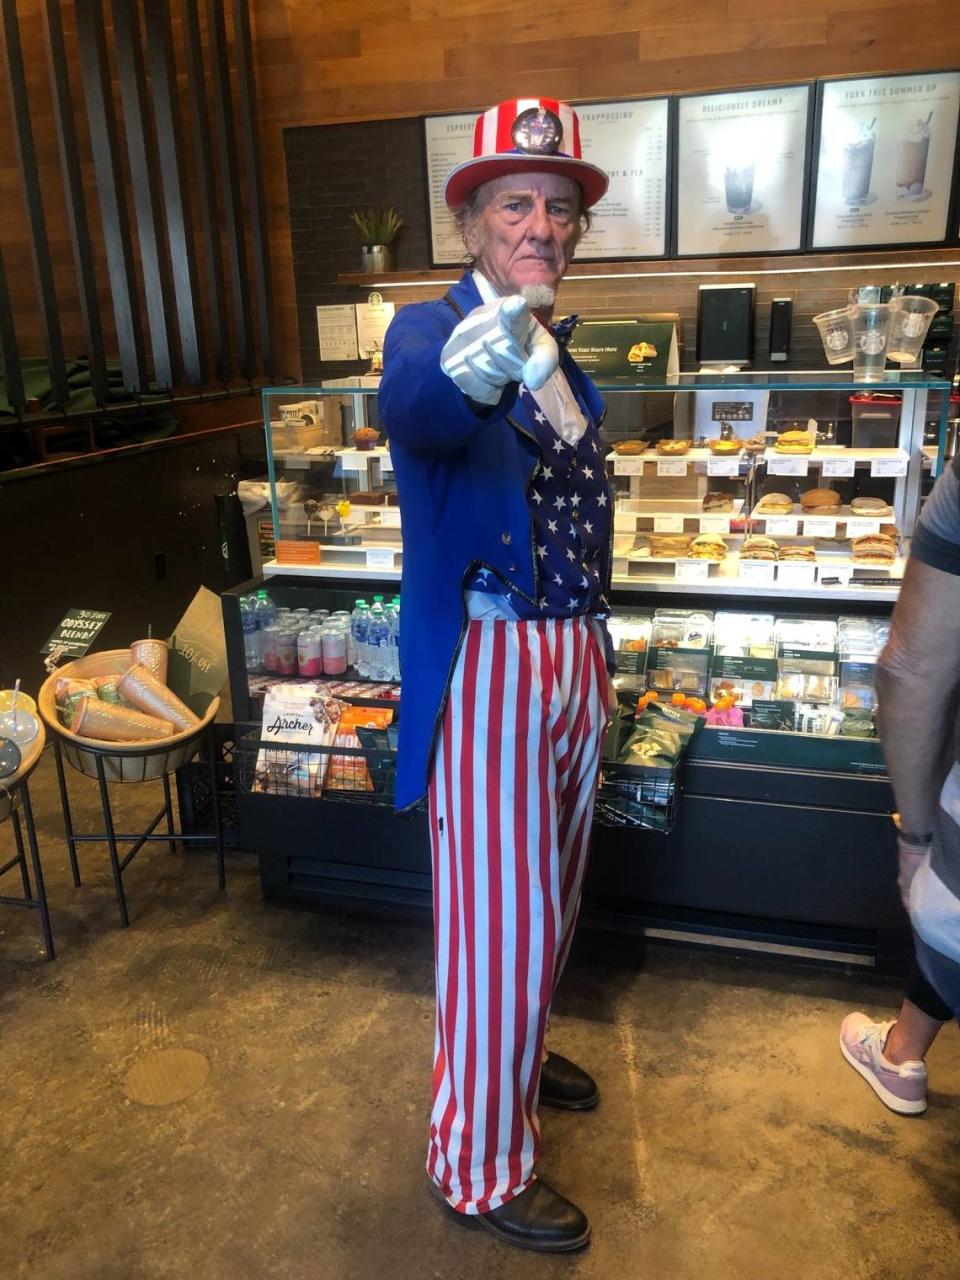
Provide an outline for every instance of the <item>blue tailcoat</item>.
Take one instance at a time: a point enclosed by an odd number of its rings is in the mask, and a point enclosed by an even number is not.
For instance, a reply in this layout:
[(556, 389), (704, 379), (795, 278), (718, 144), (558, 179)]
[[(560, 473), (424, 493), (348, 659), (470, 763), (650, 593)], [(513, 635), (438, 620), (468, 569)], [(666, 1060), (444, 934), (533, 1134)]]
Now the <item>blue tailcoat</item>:
[[(442, 300), (404, 306), (390, 325), (385, 342), (379, 409), (388, 434), (402, 517), (403, 543), (402, 619), (400, 654), (402, 685), (396, 803), (401, 810), (417, 802), (427, 790), (433, 751), (450, 681), (466, 625), (464, 583), (479, 565), (494, 569), (532, 600), (538, 599), (538, 571), (527, 491), (541, 453), (514, 384), (508, 385), (497, 407), (472, 406), (440, 367), (440, 352), (460, 319), (451, 303)], [(591, 381), (564, 351), (561, 366), (583, 410), (595, 424), (601, 421), (605, 405)], [(470, 272), (447, 295), (465, 315), (482, 303)], [(610, 588), (609, 544), (600, 567), (604, 592)]]

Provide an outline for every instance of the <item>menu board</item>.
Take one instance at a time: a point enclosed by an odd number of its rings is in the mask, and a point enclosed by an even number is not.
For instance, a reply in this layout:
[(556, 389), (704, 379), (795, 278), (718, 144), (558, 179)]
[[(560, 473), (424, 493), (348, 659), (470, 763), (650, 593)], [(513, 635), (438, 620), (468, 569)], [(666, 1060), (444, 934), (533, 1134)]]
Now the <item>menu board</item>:
[(676, 210), (678, 255), (748, 254), (799, 250), (802, 239), (811, 86), (795, 85), (680, 98), (677, 146)]
[(447, 206), (444, 197), (445, 182), (452, 169), (470, 158), (473, 152), (473, 136), (477, 112), (426, 117), (424, 122), (427, 165), (427, 177), (431, 235), (431, 252), (433, 264), (440, 265), (463, 263), (465, 256), (465, 249), (454, 219)]
[(946, 238), (957, 137), (960, 71), (823, 82), (820, 89), (819, 136), (811, 249), (940, 242)]
[[(607, 172), (611, 181), (606, 195), (592, 208), (592, 226), (578, 244), (578, 259), (615, 259), (664, 256), (667, 247), (668, 137), (669, 101), (665, 98), (589, 104), (578, 109), (583, 159)], [(425, 118), (425, 126), (432, 260), (437, 266), (463, 262), (465, 248), (444, 199), (444, 184), (452, 168), (472, 158), (475, 113)]]

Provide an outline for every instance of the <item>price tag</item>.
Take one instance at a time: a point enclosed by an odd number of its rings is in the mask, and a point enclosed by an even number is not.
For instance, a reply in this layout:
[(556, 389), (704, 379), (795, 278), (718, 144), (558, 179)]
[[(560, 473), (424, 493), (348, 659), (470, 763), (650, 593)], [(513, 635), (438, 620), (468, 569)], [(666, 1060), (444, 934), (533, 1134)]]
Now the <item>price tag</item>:
[(778, 582), (781, 586), (798, 587), (812, 587), (816, 582), (817, 567), (816, 563), (792, 562), (780, 562), (778, 566)]
[(277, 562), (285, 564), (317, 565), (321, 564), (321, 554), (320, 545), (316, 543), (294, 540), (281, 540), (277, 541), (275, 550)]
[(366, 568), (371, 569), (378, 569), (393, 570), (395, 566), (395, 557), (396, 553), (393, 549), (381, 548), (367, 548), (366, 553)]
[(770, 516), (765, 518), (765, 529), (768, 537), (792, 537), (798, 535), (799, 521), (796, 517), (776, 516)]
[(834, 537), (836, 529), (836, 520), (828, 517), (808, 517), (803, 520), (803, 532), (804, 536), (813, 538), (818, 537)]
[(370, 451), (355, 451), (345, 450), (338, 455), (343, 470), (354, 472), (366, 472), (370, 455)]
[(644, 466), (644, 459), (642, 456), (630, 457), (625, 457), (617, 456), (614, 461), (614, 476), (623, 476), (642, 475)]
[(855, 459), (841, 456), (823, 458), (821, 469), (823, 478), (834, 477), (852, 477), (855, 473)]
[(657, 477), (686, 477), (688, 464), (685, 457), (657, 457)]
[(739, 457), (712, 457), (707, 460), (707, 476), (712, 477), (737, 477), (739, 473)]
[(901, 456), (894, 457), (882, 457), (871, 459), (870, 474), (872, 478), (899, 478), (907, 475), (907, 459)]
[(637, 528), (638, 517), (636, 513), (628, 511), (619, 511), (614, 512), (614, 532), (635, 532)]
[(61, 657), (77, 658), (84, 655), (111, 616), (110, 612), (97, 611), (77, 608), (71, 608), (58, 625), (40, 651), (45, 654), (51, 653), (58, 648)]
[(699, 520), (700, 533), (717, 533), (727, 535), (730, 531), (730, 515), (702, 515)]
[(694, 581), (701, 582), (708, 580), (710, 563), (706, 560), (686, 559), (678, 559), (675, 563), (675, 581)]
[(806, 456), (796, 457), (790, 457), (770, 456), (767, 463), (768, 474), (776, 476), (784, 476), (803, 477), (807, 476), (809, 468), (809, 460)]
[(401, 513), (399, 508), (395, 507), (376, 508), (379, 513), (381, 526), (385, 527), (398, 528), (401, 526)]
[(846, 534), (848, 538), (875, 535), (880, 531), (880, 521), (876, 519), (854, 518), (846, 519)]
[(768, 585), (773, 583), (775, 579), (777, 566), (774, 562), (764, 561), (740, 560), (738, 567), (738, 579), (743, 582)]
[(380, 460), (381, 470), (383, 474), (393, 473), (393, 466), (391, 457), (389, 451), (388, 451), (381, 455)]
[(658, 515), (654, 516), (654, 533), (682, 533), (684, 526), (684, 517), (681, 515)]

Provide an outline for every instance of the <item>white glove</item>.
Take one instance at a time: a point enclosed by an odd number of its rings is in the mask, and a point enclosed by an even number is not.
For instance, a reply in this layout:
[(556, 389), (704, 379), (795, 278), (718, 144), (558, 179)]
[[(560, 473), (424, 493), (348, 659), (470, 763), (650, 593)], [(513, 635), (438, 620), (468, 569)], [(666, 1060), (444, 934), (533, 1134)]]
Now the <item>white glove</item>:
[(465, 395), (483, 404), (493, 405), (499, 402), (504, 387), (507, 383), (523, 381), (529, 389), (536, 390), (543, 386), (559, 366), (559, 351), (553, 335), (531, 315), (527, 302), (519, 295), (514, 295), (477, 307), (457, 325), (441, 352), (441, 367)]

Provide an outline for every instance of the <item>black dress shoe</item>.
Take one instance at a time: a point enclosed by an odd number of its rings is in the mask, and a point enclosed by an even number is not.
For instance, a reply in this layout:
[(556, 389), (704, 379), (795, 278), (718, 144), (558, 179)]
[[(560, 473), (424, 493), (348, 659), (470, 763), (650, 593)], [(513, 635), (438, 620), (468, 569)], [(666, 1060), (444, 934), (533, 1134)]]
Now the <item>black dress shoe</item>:
[(539, 1179), (507, 1203), (486, 1213), (471, 1215), (458, 1214), (446, 1201), (438, 1186), (428, 1177), (429, 1190), (466, 1226), (483, 1228), (504, 1242), (519, 1248), (542, 1252), (570, 1252), (584, 1247), (590, 1240), (590, 1227), (587, 1219), (580, 1209)]
[(596, 1107), (599, 1100), (599, 1091), (596, 1083), (591, 1076), (573, 1063), (559, 1054), (548, 1052), (548, 1056), (542, 1067), (539, 1099), (541, 1104), (557, 1109), (572, 1110), (588, 1110)]

